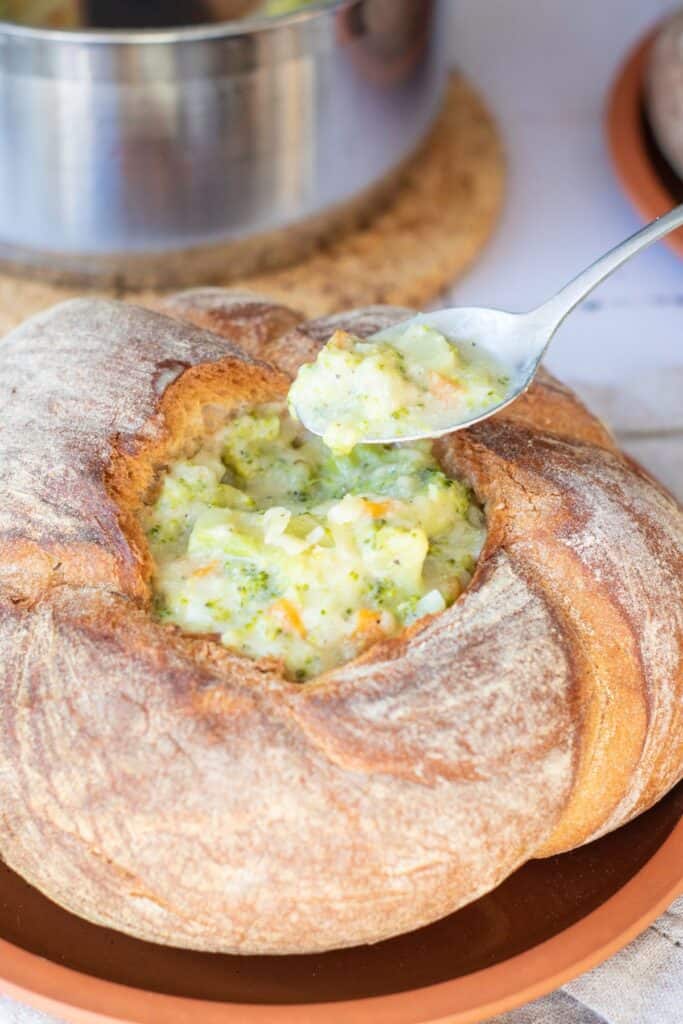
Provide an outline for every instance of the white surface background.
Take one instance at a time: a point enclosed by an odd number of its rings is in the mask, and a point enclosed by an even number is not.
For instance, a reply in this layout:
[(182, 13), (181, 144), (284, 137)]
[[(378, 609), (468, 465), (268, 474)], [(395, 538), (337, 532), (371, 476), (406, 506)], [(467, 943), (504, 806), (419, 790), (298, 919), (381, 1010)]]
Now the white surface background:
[[(606, 99), (619, 65), (640, 36), (678, 5), (657, 0), (453, 0), (450, 33), (453, 59), (479, 88), (498, 119), (505, 142), (509, 166), (508, 194), (500, 228), (475, 267), (447, 296), (458, 304), (483, 304), (517, 311), (539, 304), (596, 257), (639, 227), (641, 222), (619, 190), (608, 156), (603, 129)], [(634, 260), (605, 283), (561, 328), (546, 359), (550, 368), (586, 396), (620, 433), (624, 444), (683, 496), (683, 262), (660, 243)], [(681, 430), (679, 443), (671, 443), (670, 431)]]
[[(452, 0), (452, 56), (479, 87), (498, 119), (506, 141), (509, 164), (509, 187), (505, 211), (498, 232), (471, 273), (448, 296), (458, 303), (491, 305), (516, 310), (537, 305), (604, 250), (638, 228), (639, 221), (617, 189), (607, 154), (602, 131), (606, 92), (620, 61), (639, 35), (675, 6), (662, 0)], [(608, 416), (629, 449), (683, 495), (683, 263), (660, 244), (620, 271), (595, 294), (593, 302), (572, 314), (554, 343), (548, 362), (553, 371), (575, 385)], [(500, 1019), (499, 1024), (675, 1024), (683, 1022), (683, 900), (639, 940), (602, 967), (567, 986), (565, 991)], [(4, 1024), (45, 1024), (49, 1019), (0, 997), (0, 1021)]]
[[(592, 259), (640, 226), (639, 220), (617, 188), (603, 137), (604, 108), (609, 86), (624, 55), (647, 29), (673, 7), (660, 0), (452, 0), (452, 57), (479, 88), (499, 120), (509, 159), (508, 197), (500, 229), (474, 270), (453, 290), (458, 302), (524, 309), (540, 303)], [(566, 376), (580, 372), (605, 381), (648, 368), (651, 362), (683, 365), (680, 307), (683, 303), (683, 263), (660, 244), (633, 261), (596, 291), (588, 312), (577, 311), (555, 341), (549, 363)]]

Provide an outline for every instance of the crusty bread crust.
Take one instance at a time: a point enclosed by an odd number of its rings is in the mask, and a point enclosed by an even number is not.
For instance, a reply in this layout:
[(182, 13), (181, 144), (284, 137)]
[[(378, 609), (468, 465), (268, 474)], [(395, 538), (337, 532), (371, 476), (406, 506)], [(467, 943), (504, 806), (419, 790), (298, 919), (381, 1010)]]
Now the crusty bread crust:
[(489, 536), (472, 584), (454, 606), (306, 685), (289, 684), (269, 662), (252, 662), (204, 638), (156, 623), (149, 614), (151, 564), (137, 517), (167, 463), (191, 447), (231, 409), (284, 395), (290, 375), (339, 325), (363, 335), (400, 319), (406, 312), (379, 308), (297, 326), (296, 314), (258, 299), (211, 289), (171, 298), (165, 316), (118, 303), (78, 299), (28, 321), (0, 345), (0, 374), (5, 390), (0, 443), (0, 852), (8, 863), (53, 899), (77, 914), (149, 940), (206, 950), (248, 953), (304, 952), (379, 940), (433, 921), (492, 888), (529, 857), (570, 848), (626, 821), (658, 799), (683, 773), (683, 515), (673, 499), (619, 453), (606, 429), (563, 387), (546, 376), (505, 413), (437, 444), (445, 470), (468, 477), (486, 508)]

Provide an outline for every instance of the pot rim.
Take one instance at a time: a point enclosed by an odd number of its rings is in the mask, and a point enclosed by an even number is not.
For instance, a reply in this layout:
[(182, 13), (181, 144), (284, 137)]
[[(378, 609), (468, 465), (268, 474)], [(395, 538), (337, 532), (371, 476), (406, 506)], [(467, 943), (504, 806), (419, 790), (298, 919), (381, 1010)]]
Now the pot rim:
[(205, 24), (159, 29), (155, 28), (143, 29), (68, 29), (35, 27), (8, 21), (0, 20), (0, 45), (9, 40), (57, 45), (76, 43), (118, 45), (146, 44), (163, 45), (174, 45), (187, 42), (209, 42), (214, 40), (236, 38), (273, 31), (285, 27), (297, 27), (316, 20), (340, 7), (358, 5), (362, 0), (316, 0), (311, 6), (304, 9), (280, 15), (269, 16), (257, 14), (230, 21), (209, 22)]

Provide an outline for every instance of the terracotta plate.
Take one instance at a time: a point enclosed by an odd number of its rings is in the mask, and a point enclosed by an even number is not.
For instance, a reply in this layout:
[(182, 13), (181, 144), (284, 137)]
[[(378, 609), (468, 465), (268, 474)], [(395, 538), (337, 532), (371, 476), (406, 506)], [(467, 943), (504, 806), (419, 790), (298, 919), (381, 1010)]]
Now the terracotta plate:
[(252, 958), (199, 954), (144, 943), (87, 923), (58, 908), (7, 868), (0, 866), (0, 989), (71, 1022), (125, 1021), (140, 1024), (295, 1024), (425, 1024), (438, 1021), (456, 1024), (479, 1021), (540, 996), (606, 958), (646, 927), (683, 889), (683, 783), (652, 810), (619, 831), (572, 853), (528, 864), (488, 896), (433, 926), (378, 945), (314, 956)]
[[(646, 222), (661, 215), (683, 200), (683, 183), (668, 163), (657, 146), (647, 120), (644, 105), (644, 81), (649, 58), (656, 36), (656, 31), (647, 36), (631, 53), (622, 67), (613, 86), (608, 103), (606, 128), (611, 155), (620, 182), (624, 191)], [(683, 228), (669, 235), (663, 242), (683, 257)]]

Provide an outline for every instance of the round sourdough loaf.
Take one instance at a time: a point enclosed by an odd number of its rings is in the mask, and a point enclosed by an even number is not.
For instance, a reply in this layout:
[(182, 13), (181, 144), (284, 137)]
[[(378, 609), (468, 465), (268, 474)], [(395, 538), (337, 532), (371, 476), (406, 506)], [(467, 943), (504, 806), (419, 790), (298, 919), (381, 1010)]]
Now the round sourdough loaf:
[(138, 517), (165, 465), (186, 452), (231, 409), (285, 395), (291, 375), (340, 325), (363, 336), (404, 317), (408, 311), (378, 307), (301, 325), (295, 313), (251, 296), (205, 288), (168, 299), (164, 315), (117, 302), (76, 299), (25, 322), (0, 344), (3, 409), (0, 430), (0, 852), (8, 864), (61, 905), (95, 922), (159, 943), (234, 953), (304, 952), (375, 941), (425, 924), (484, 894), (529, 858), (566, 850), (622, 824), (663, 796), (683, 772), (683, 514), (670, 495), (618, 451), (609, 433), (566, 389), (546, 375), (500, 416), (440, 441), (435, 449), (446, 472), (468, 478), (487, 512), (488, 538), (471, 585), (454, 605), (304, 686), (287, 682), (270, 663), (250, 661), (215, 642), (155, 622), (150, 613), (151, 565)]

